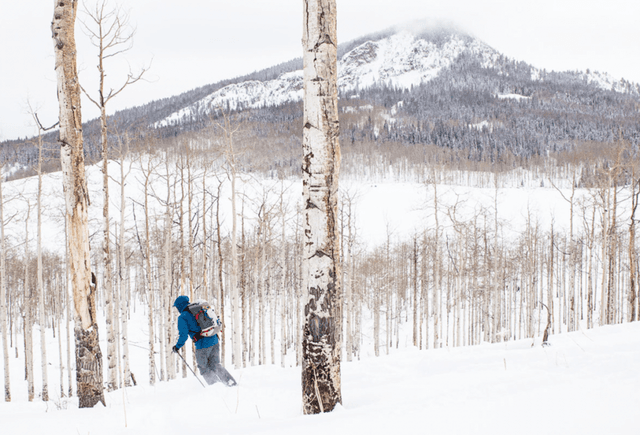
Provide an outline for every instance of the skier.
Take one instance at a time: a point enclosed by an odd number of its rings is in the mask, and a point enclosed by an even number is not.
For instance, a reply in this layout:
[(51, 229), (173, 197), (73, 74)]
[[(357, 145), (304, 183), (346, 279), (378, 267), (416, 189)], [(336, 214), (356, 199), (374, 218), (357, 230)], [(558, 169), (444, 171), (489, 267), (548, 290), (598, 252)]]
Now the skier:
[(178, 318), (178, 327), (179, 335), (177, 343), (173, 346), (172, 350), (177, 353), (184, 345), (189, 337), (195, 342), (196, 361), (201, 374), (209, 385), (213, 384), (220, 381), (230, 385), (236, 385), (235, 381), (227, 371), (220, 363), (220, 357), (219, 340), (217, 334), (209, 337), (199, 335), (201, 330), (194, 316), (187, 308), (190, 304), (188, 296), (182, 295), (177, 297), (173, 305), (177, 309), (180, 314)]

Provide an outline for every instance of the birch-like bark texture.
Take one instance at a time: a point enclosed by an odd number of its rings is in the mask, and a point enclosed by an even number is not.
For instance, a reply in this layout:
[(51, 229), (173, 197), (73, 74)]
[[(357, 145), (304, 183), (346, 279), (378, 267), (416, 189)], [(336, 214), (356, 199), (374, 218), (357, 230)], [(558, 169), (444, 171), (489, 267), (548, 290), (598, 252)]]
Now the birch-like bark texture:
[(337, 21), (335, 0), (305, 0), (303, 30), (304, 94), (303, 143), (303, 189), (304, 211), (303, 290), (307, 295), (302, 343), (303, 360), (302, 377), (303, 410), (306, 415), (332, 411), (341, 398), (340, 353), (341, 303), (339, 240), (337, 216), (338, 177), (340, 162), (339, 133), (337, 96)]
[(76, 49), (74, 31), (78, 2), (74, 0), (55, 0), (52, 29), (60, 115), (59, 141), (61, 146), (61, 162), (68, 228), (67, 238), (70, 258), (69, 263), (75, 312), (76, 375), (80, 408), (92, 407), (98, 402), (104, 403), (102, 364), (102, 355), (100, 350), (96, 317), (95, 295), (91, 283), (88, 223), (87, 209), (88, 199), (85, 177), (81, 115), (80, 92), (76, 62)]
[(37, 170), (38, 178), (37, 201), (37, 288), (38, 308), (40, 331), (41, 355), (42, 385), (42, 401), (49, 401), (48, 388), (48, 377), (47, 364), (46, 341), (45, 304), (45, 299), (43, 279), (42, 244), (42, 156), (43, 144), (42, 142), (41, 129), (39, 129), (38, 136), (38, 159)]
[(5, 402), (11, 402), (10, 376), (7, 325), (6, 283), (6, 247), (4, 227), (4, 201), (2, 189), (2, 179), (1, 170), (4, 165), (0, 164), (0, 327), (2, 335), (3, 357), (4, 375)]

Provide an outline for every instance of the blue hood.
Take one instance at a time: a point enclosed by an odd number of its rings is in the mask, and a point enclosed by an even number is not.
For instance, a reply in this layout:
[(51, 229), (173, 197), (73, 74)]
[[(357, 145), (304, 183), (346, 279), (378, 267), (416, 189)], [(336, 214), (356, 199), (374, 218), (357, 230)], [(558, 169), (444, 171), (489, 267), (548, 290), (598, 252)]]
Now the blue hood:
[(177, 308), (180, 313), (189, 305), (189, 300), (188, 296), (182, 295), (177, 297), (173, 305), (173, 306)]

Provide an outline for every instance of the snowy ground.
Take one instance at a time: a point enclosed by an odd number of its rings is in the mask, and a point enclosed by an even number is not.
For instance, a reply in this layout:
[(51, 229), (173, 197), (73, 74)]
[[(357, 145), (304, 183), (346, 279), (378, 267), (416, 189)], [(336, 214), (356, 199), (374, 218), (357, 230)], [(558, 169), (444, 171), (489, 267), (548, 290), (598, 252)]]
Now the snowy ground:
[[(371, 346), (364, 346), (361, 360), (342, 364), (343, 405), (330, 415), (303, 416), (301, 410), (300, 370), (288, 364), (287, 368), (269, 365), (231, 371), (241, 385), (232, 389), (219, 386), (203, 388), (194, 376), (148, 386), (145, 315), (139, 308), (130, 330), (132, 368), (139, 386), (106, 394), (107, 407), (78, 410), (77, 399), (60, 398), (58, 344), (47, 329), (50, 395), (49, 403), (27, 401), (22, 342), (18, 336), (19, 358), (11, 351), (12, 403), (0, 402), (0, 434), (61, 434), (170, 434), (196, 432), (223, 434), (415, 434), (593, 434), (637, 434), (640, 403), (640, 322), (552, 336), (550, 347), (542, 348), (539, 339), (463, 348), (423, 350), (408, 347), (410, 334), (405, 333), (398, 349), (378, 358), (371, 356)], [(433, 200), (427, 189), (417, 183), (344, 182), (341, 187), (359, 193), (355, 213), (360, 238), (374, 245), (384, 243), (388, 231), (398, 240), (407, 240), (433, 212), (424, 206)], [(568, 204), (555, 189), (538, 187), (489, 189), (441, 186), (437, 192), (444, 205), (460, 204), (458, 211), (469, 216), (497, 205), (506, 231), (520, 229), (530, 218), (544, 229), (568, 227)], [(63, 247), (59, 174), (51, 174), (45, 181), (47, 204), (44, 241), (48, 249), (56, 251)], [(8, 204), (5, 217), (20, 212), (8, 228), (17, 245), (24, 236), (25, 198), (34, 198), (35, 182), (34, 178), (5, 184), (7, 191), (24, 195)], [(88, 168), (92, 202), (91, 209), (93, 232), (100, 226), (99, 167)], [(40, 392), (39, 331), (34, 331), (36, 392)], [(300, 184), (290, 180), (291, 207), (300, 197)], [(139, 197), (135, 171), (131, 176), (127, 197)], [(32, 208), (30, 233), (32, 249), (35, 245), (35, 212)], [(246, 188), (259, 191), (266, 183), (262, 181)], [(118, 190), (112, 186), (115, 215)], [(229, 223), (228, 200), (222, 210)]]
[[(478, 188), (440, 184), (438, 190), (439, 224), (447, 231), (452, 226), (447, 213), (455, 207), (455, 218), (462, 222), (483, 215), (492, 221), (496, 205), (504, 236), (518, 235), (528, 221), (533, 225), (538, 224), (541, 231), (549, 231), (553, 222), (555, 232), (569, 230), (569, 204), (563, 197), (569, 198), (572, 191), (563, 188), (562, 193), (551, 187), (539, 187), (540, 181), (536, 179), (537, 187)], [(340, 191), (353, 198), (354, 216), (358, 239), (369, 249), (384, 245), (389, 234), (391, 241), (408, 241), (413, 235), (433, 226), (433, 188), (417, 182), (398, 182), (390, 181), (376, 182), (346, 179), (340, 182)], [(14, 246), (24, 243), (25, 225), (28, 207), (30, 207), (29, 224), (30, 246), (35, 251), (37, 213), (36, 215), (37, 176), (4, 183), (5, 218), (14, 217), (6, 227), (6, 233)], [(255, 223), (255, 216), (263, 197), (277, 206), (280, 193), (284, 188), (285, 205), (290, 219), (289, 234), (293, 237), (294, 213), (302, 198), (302, 184), (300, 180), (290, 179), (282, 182), (270, 179), (245, 177), (246, 181), (238, 182), (238, 194), (249, 199), (244, 210), (248, 228)], [(47, 250), (64, 254), (64, 199), (62, 193), (61, 172), (43, 175), (43, 244)], [(103, 207), (101, 166), (95, 165), (86, 167), (90, 197), (89, 216), (90, 234), (97, 239), (92, 241), (92, 246), (100, 243)], [(134, 162), (132, 171), (127, 179), (125, 195), (127, 202), (125, 229), (132, 234), (134, 225), (133, 202), (144, 203), (143, 176), (138, 162)], [(229, 182), (225, 181), (222, 191), (220, 212), (222, 225), (227, 235), (231, 228), (231, 207)], [(111, 220), (119, 225), (120, 187), (112, 178), (110, 182)], [(161, 198), (166, 198), (166, 181), (156, 174), (151, 177), (152, 190)], [(150, 218), (164, 220), (164, 207), (155, 198), (149, 200)], [(197, 180), (195, 184), (194, 210), (198, 209), (202, 200), (200, 190), (201, 181)], [(523, 176), (517, 174), (503, 179), (502, 183), (512, 185)], [(217, 178), (209, 176), (208, 189), (214, 193), (217, 189)], [(109, 167), (113, 177), (119, 179), (119, 167), (112, 162)], [(577, 189), (576, 200), (590, 195), (586, 189)], [(138, 204), (135, 217), (142, 223), (144, 213)], [(621, 194), (627, 199), (619, 207), (620, 211), (628, 208), (628, 198)], [(580, 210), (576, 207), (575, 218), (580, 220)], [(621, 221), (627, 216), (621, 213)]]
[[(12, 358), (12, 386), (14, 402), (0, 404), (1, 434), (80, 434), (85, 435), (206, 433), (225, 434), (403, 434), (420, 433), (443, 434), (638, 434), (637, 413), (640, 404), (640, 322), (551, 336), (549, 347), (542, 348), (539, 341), (526, 340), (453, 349), (421, 350), (410, 348), (393, 350), (389, 356), (369, 357), (342, 365), (343, 405), (329, 415), (303, 416), (301, 410), (300, 370), (294, 367), (260, 366), (231, 371), (239, 382), (239, 387), (228, 388), (220, 385), (203, 388), (191, 374), (185, 379), (149, 386), (144, 378), (138, 386), (106, 394), (107, 407), (79, 410), (77, 400), (53, 399), (48, 404), (39, 401), (27, 402), (21, 359)], [(140, 350), (135, 359), (145, 365), (144, 351)]]

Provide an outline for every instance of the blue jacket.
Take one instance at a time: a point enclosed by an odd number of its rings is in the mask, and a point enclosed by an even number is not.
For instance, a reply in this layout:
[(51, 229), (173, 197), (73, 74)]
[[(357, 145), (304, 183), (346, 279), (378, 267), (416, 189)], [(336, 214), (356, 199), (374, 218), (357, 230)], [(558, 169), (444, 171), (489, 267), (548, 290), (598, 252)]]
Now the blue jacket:
[[(194, 316), (186, 308), (189, 304), (189, 298), (183, 295), (177, 298), (174, 303), (174, 307), (176, 307), (181, 314), (178, 318), (178, 325), (179, 337), (175, 348), (180, 349), (185, 344), (188, 338), (193, 339), (195, 334), (201, 331)], [(218, 344), (218, 336), (216, 335), (210, 337), (203, 337), (195, 342), (195, 349), (204, 349)]]

